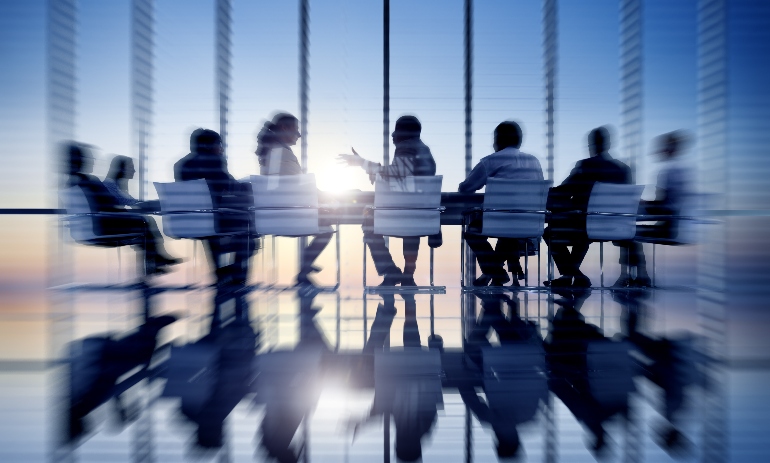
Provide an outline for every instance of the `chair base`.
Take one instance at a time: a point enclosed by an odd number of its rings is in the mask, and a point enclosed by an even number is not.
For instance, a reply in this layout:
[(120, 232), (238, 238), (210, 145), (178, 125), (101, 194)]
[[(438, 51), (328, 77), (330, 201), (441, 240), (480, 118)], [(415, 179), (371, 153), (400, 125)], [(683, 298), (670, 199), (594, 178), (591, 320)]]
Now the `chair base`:
[(365, 294), (446, 294), (446, 286), (409, 286), (405, 287), (395, 286), (365, 286), (364, 289)]

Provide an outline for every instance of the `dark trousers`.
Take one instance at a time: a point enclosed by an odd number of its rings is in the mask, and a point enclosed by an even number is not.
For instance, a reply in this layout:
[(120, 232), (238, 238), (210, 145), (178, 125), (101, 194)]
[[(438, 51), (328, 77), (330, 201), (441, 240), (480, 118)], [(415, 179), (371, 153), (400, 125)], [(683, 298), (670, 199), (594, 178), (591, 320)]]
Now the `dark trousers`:
[(476, 256), (478, 262), (482, 272), (486, 275), (493, 277), (501, 277), (507, 275), (503, 265), (507, 260), (508, 266), (508, 270), (515, 273), (520, 270), (519, 258), (522, 248), (519, 239), (511, 238), (499, 238), (494, 250), (486, 237), (479, 234), (482, 229), (483, 221), (479, 218), (471, 221), (467, 231), (463, 235), (466, 242)]
[(314, 262), (331, 241), (333, 233), (315, 235), (310, 243), (304, 248), (302, 256), (302, 264), (300, 272), (306, 272), (310, 270)]
[(163, 239), (153, 218), (126, 214), (126, 217), (115, 217), (103, 218), (98, 222), (100, 234), (105, 235), (113, 235), (135, 233), (142, 234), (142, 239), (130, 243), (142, 252), (146, 271), (151, 273), (154, 269), (160, 252), (164, 251), (162, 245)]
[[(369, 247), (378, 275), (385, 275), (398, 273), (398, 268), (394, 262), (389, 250), (385, 244), (385, 238), (381, 235), (370, 233), (364, 233), (364, 242)], [(403, 273), (409, 275), (414, 275), (416, 268), (416, 263), (419, 249), (420, 237), (403, 237), (403, 254), (405, 263)]]
[[(544, 238), (549, 245), (554, 262), (560, 274), (564, 276), (569, 276), (573, 277), (582, 275), (580, 268), (590, 246), (590, 242), (584, 232), (566, 232), (562, 230), (558, 230), (547, 227), (544, 233)], [(570, 252), (568, 246), (573, 246)]]

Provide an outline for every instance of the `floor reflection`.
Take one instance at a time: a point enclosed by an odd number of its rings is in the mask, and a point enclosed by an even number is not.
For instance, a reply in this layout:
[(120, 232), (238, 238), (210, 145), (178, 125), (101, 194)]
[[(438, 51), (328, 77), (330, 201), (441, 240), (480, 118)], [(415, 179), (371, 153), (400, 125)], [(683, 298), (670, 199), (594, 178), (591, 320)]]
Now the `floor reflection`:
[[(722, 371), (704, 352), (698, 332), (676, 330), (657, 319), (681, 296), (647, 289), (518, 291), (433, 294), (407, 291), (376, 294), (320, 291), (309, 286), (287, 290), (253, 291), (241, 301), (249, 309), (240, 315), (225, 306), (217, 324), (193, 305), (179, 306), (186, 298), (150, 292), (150, 317), (128, 317), (122, 330), (98, 331), (87, 305), (103, 303), (109, 296), (71, 294), (79, 315), (67, 321), (79, 332), (92, 331), (67, 345), (70, 362), (45, 394), (67, 405), (50, 407), (49, 414), (63, 413), (54, 429), (57, 461), (78, 458), (106, 461), (185, 461), (189, 459), (225, 461), (535, 461), (699, 459), (708, 455), (709, 416), (692, 403), (723, 400), (723, 392), (709, 379)], [(141, 296), (126, 302), (130, 306), (145, 307)], [(193, 298), (199, 302), (212, 295), (203, 291)]]

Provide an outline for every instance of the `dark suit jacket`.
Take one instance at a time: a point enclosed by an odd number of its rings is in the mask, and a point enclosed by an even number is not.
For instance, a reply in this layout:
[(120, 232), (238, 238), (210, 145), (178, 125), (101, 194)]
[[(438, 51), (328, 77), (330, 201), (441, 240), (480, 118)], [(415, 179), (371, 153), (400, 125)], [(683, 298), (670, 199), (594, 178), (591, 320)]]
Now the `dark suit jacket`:
[(243, 215), (224, 214), (217, 217), (217, 228), (219, 232), (243, 231), (254, 228), (247, 210), (253, 204), (250, 184), (238, 182), (227, 170), (226, 159), (221, 155), (209, 153), (190, 153), (178, 161), (174, 166), (175, 181), (185, 181), (202, 179), (206, 180), (211, 192), (213, 205), (218, 208), (240, 209), (244, 211)]
[(626, 184), (631, 183), (631, 172), (628, 166), (621, 162), (612, 158), (607, 152), (578, 161), (568, 177), (557, 187), (550, 189), (548, 201), (548, 209), (552, 211), (564, 211), (573, 210), (586, 211), (591, 191), (595, 182)]
[(237, 183), (235, 179), (228, 172), (225, 158), (219, 154), (199, 153), (190, 153), (178, 161), (174, 166), (174, 171), (175, 181), (185, 181), (202, 179), (206, 180), (215, 196), (227, 193), (233, 188), (233, 183)]

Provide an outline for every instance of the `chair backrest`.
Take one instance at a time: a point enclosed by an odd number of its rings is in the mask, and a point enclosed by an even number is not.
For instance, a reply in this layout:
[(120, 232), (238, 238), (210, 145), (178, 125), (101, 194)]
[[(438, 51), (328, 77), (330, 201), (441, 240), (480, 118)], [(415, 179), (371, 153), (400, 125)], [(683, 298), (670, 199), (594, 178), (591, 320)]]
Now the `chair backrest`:
[(697, 215), (701, 209), (705, 209), (705, 196), (692, 193), (687, 193), (682, 198), (681, 205), (677, 214), (680, 218), (676, 219), (675, 230), (675, 235), (671, 238), (678, 244), (693, 244), (697, 241), (698, 221)]
[(504, 413), (515, 423), (521, 423), (535, 416), (539, 408), (540, 400), (547, 400), (548, 392), (544, 347), (530, 342), (522, 341), (499, 346), (489, 347), (482, 349), (484, 375), (483, 380), (485, 393), (490, 404), (498, 407), (498, 413)]
[(602, 405), (620, 407), (628, 401), (628, 394), (635, 390), (633, 379), (633, 363), (630, 355), (631, 345), (627, 341), (619, 342), (604, 340), (588, 342), (586, 353), (587, 376), (590, 392)]
[(435, 409), (438, 404), (443, 404), (443, 400), (441, 380), (441, 360), (439, 352), (435, 350), (426, 350), (422, 348), (405, 348), (376, 352), (374, 358), (375, 395), (379, 392), (383, 395), (392, 395), (394, 391), (407, 391), (419, 408), (425, 410)]
[(255, 225), (257, 233), (264, 235), (289, 236), (303, 236), (319, 234), (318, 211), (318, 193), (314, 174), (304, 174), (300, 175), (270, 176), (256, 175), (250, 177), (253, 192)]
[(80, 186), (73, 186), (60, 191), (60, 200), (68, 215), (67, 222), (71, 237), (74, 241), (82, 244), (86, 244), (90, 241), (98, 237), (94, 231), (94, 218), (90, 215), (92, 212), (86, 195)]
[[(587, 209), (586, 228), (588, 239), (601, 241), (624, 240), (629, 240), (634, 238), (636, 231), (636, 216), (644, 186), (639, 185), (615, 184), (596, 182), (593, 187), (590, 195)], [(616, 215), (596, 215), (592, 213), (629, 214), (628, 216)]]
[[(482, 235), (492, 237), (519, 238), (533, 238), (542, 236), (544, 229), (546, 202), (551, 181), (531, 180), (518, 180), (490, 178), (487, 183), (484, 196)], [(526, 213), (498, 212), (486, 211), (490, 209), (526, 211), (543, 211), (543, 213)]]
[(409, 176), (399, 179), (378, 177), (375, 182), (374, 217), (374, 232), (381, 235), (392, 236), (430, 236), (440, 232), (441, 184), (444, 176)]
[(215, 225), (216, 219), (211, 194), (206, 180), (200, 179), (190, 181), (167, 183), (154, 183), (160, 202), (163, 219), (163, 230), (166, 235), (173, 238), (185, 238), (198, 239), (217, 235)]

